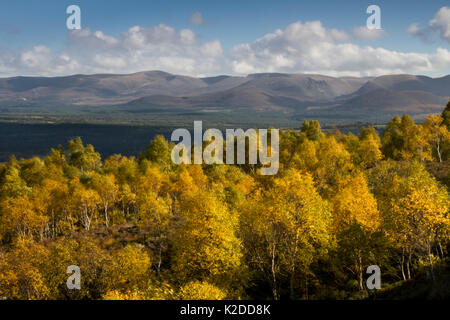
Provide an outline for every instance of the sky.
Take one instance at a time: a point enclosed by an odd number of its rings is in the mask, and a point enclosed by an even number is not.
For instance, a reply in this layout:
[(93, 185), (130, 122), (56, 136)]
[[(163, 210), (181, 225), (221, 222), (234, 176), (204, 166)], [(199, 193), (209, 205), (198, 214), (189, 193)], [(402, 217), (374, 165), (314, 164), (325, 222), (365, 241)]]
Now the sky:
[[(290, 0), (271, 1), (263, 0), (194, 1), (90, 0), (24, 0), (20, 1), (0, 0), (0, 77), (19, 76), (59, 76), (75, 74), (114, 73), (129, 73), (152, 70), (160, 70), (172, 73), (194, 76), (212, 76), (221, 74), (240, 75), (265, 72), (316, 73), (334, 76), (373, 76), (404, 73), (421, 74), (435, 77), (450, 74), (450, 5), (448, 1), (429, 0), (425, 1), (333, 0), (294, 1)], [(370, 15), (366, 11), (371, 4), (379, 6), (381, 14), (381, 30), (368, 30), (366, 22)], [(80, 9), (81, 30), (68, 30), (66, 22), (70, 15), (65, 12), (69, 5), (77, 5)]]

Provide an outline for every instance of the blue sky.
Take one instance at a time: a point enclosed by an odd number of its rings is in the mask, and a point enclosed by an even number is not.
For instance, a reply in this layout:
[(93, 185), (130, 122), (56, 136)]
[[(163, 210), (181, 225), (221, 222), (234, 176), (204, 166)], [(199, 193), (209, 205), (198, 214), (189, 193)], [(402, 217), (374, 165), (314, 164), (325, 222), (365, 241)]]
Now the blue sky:
[[(450, 50), (450, 37), (445, 34), (450, 25), (446, 11), (441, 13), (433, 28), (429, 27), (430, 22), (442, 7), (449, 6), (448, 1), (429, 0), (425, 1), (397, 1), (325, 0), (303, 1), (296, 0), (274, 1), (261, 0), (257, 1), (191, 1), (85, 0), (81, 1), (49, 0), (7, 1), (0, 2), (0, 76), (9, 76), (16, 73), (33, 75), (38, 74), (47, 75), (83, 72), (92, 73), (99, 71), (130, 72), (138, 71), (140, 62), (144, 67), (169, 67), (169, 71), (195, 75), (203, 75), (220, 73), (241, 74), (254, 71), (307, 72), (326, 72), (331, 75), (357, 75), (359, 66), (362, 76), (388, 71), (392, 67), (392, 74), (400, 71), (433, 75), (449, 74), (450, 64), (446, 58), (437, 61), (438, 49)], [(369, 61), (361, 61), (360, 65), (350, 66), (347, 60), (336, 66), (329, 63), (318, 64), (319, 56), (312, 56), (297, 42), (289, 54), (285, 54), (272, 46), (282, 43), (287, 51), (292, 47), (286, 40), (285, 34), (278, 35), (278, 40), (255, 43), (259, 39), (278, 30), (286, 31), (289, 26), (299, 23), (297, 30), (308, 32), (307, 22), (319, 21), (326, 32), (335, 29), (348, 35), (348, 39), (318, 39), (338, 46), (341, 41), (361, 48), (360, 56), (371, 53), (362, 49), (368, 47), (381, 50), (373, 56), (379, 56), (382, 49), (394, 53), (406, 53), (411, 64), (403, 65), (400, 61), (403, 56), (387, 54), (379, 70), (368, 67)], [(95, 39), (90, 39), (88, 48), (85, 40), (96, 31), (119, 40), (134, 26), (138, 26), (146, 38), (150, 30), (162, 24), (171, 28), (177, 33), (187, 28), (195, 35), (195, 43), (169, 43), (179, 55), (157, 49), (159, 38), (151, 37), (146, 39), (146, 46), (129, 48), (127, 53), (111, 46), (109, 51), (105, 48), (100, 52), (94, 43)], [(358, 38), (354, 36), (354, 29), (365, 25), (367, 17), (366, 9), (371, 3), (381, 7), (383, 35), (375, 39)], [(71, 38), (71, 32), (66, 27), (66, 7), (73, 4), (80, 5), (82, 29), (89, 30), (90, 34)], [(212, 42), (215, 46), (219, 42), (222, 53), (208, 54), (203, 60), (201, 46)], [(188, 21), (196, 11), (203, 17), (204, 23), (195, 25)], [(433, 65), (427, 69), (413, 67), (421, 59), (430, 59), (423, 63)], [(190, 66), (178, 70), (169, 63), (169, 57), (175, 65), (185, 61)], [(112, 63), (103, 65), (91, 63), (95, 57), (98, 61), (105, 58)], [(211, 66), (220, 64), (220, 68), (209, 68), (198, 64), (207, 59)], [(413, 23), (417, 23), (418, 32), (406, 32)], [(61, 59), (72, 62), (71, 68), (63, 68)], [(306, 46), (315, 47), (309, 38), (304, 40)], [(95, 52), (96, 56), (86, 56), (86, 49)], [(398, 60), (398, 65), (387, 63), (386, 59)], [(44, 55), (52, 56), (50, 60), (37, 60)], [(70, 52), (83, 53), (83, 58), (78, 58)], [(264, 56), (255, 56), (265, 49), (269, 52)], [(336, 57), (319, 57), (323, 60), (336, 60)], [(247, 43), (251, 49), (236, 48)], [(140, 59), (133, 54), (140, 49)], [(120, 67), (113, 67), (113, 61), (117, 61)], [(184, 50), (191, 51), (185, 56), (181, 56)], [(294, 41), (302, 42), (304, 38), (300, 37)], [(295, 61), (296, 54), (301, 61)], [(425, 54), (416, 58), (415, 54)]]

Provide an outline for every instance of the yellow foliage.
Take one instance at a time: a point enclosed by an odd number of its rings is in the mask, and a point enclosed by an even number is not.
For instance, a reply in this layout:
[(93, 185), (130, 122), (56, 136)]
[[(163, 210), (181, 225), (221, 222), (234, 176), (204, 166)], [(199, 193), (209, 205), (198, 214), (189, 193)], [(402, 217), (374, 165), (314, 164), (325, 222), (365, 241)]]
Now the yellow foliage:
[(179, 298), (182, 300), (221, 300), (225, 299), (226, 295), (221, 289), (217, 287), (206, 282), (193, 281), (187, 284), (180, 289)]
[(353, 177), (349, 177), (338, 183), (336, 194), (331, 200), (333, 207), (333, 228), (335, 233), (338, 231), (355, 222), (359, 224), (367, 230), (372, 232), (377, 230), (379, 228), (381, 220), (377, 207), (377, 203), (375, 198), (369, 190), (365, 176), (361, 173), (359, 173)]

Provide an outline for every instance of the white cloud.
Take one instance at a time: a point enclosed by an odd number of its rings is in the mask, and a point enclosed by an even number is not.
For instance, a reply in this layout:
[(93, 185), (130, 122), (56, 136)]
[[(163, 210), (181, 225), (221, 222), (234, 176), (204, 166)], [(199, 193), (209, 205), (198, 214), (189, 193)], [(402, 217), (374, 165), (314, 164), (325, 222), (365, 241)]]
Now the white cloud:
[(189, 21), (192, 24), (198, 26), (198, 25), (202, 25), (206, 23), (203, 17), (202, 13), (197, 11), (190, 16)]
[(439, 31), (440, 35), (441, 38), (444, 39), (450, 43), (450, 7), (442, 7), (435, 15), (433, 19), (429, 22), (429, 24), (431, 28)]
[(414, 23), (409, 26), (407, 32), (413, 36), (419, 37), (421, 39), (426, 42), (432, 41), (435, 34), (439, 34), (440, 38), (450, 43), (450, 7), (443, 6), (445, 7), (440, 8), (433, 18), (429, 21), (427, 26), (423, 28), (420, 27), (418, 23)]
[(410, 25), (407, 30), (408, 33), (414, 36), (419, 36), (421, 33), (421, 28), (420, 28), (418, 23), (414, 23)]
[[(401, 52), (378, 47), (359, 45), (353, 42), (356, 34), (350, 35), (341, 30), (325, 28), (320, 21), (303, 22), (299, 21), (267, 34), (252, 42), (237, 45), (226, 53), (219, 39), (203, 41), (190, 29), (177, 30), (173, 27), (162, 24), (149, 28), (135, 26), (116, 36), (108, 35), (101, 31), (92, 31), (88, 29), (74, 30), (69, 33), (67, 44), (62, 50), (55, 51), (43, 45), (38, 46), (18, 52), (7, 50), (0, 51), (0, 76), (31, 75), (51, 76), (81, 73), (87, 74), (98, 73), (129, 73), (147, 70), (161, 70), (172, 73), (199, 76), (223, 74), (244, 74), (263, 72), (316, 73), (337, 76), (349, 75), (356, 76), (371, 76), (385, 74), (406, 73), (438, 74), (450, 67), (450, 51), (442, 47), (430, 53)], [(442, 25), (439, 14), (434, 25)], [(372, 37), (361, 32), (360, 37), (368, 39)], [(418, 32), (418, 27), (409, 32)]]
[(434, 53), (429, 54), (419, 53), (406, 53), (368, 46), (363, 47), (345, 40), (349, 37), (340, 31), (326, 29), (319, 20), (305, 23), (299, 22), (294, 23), (281, 30), (277, 30), (273, 33), (268, 34), (252, 43), (239, 45), (234, 48), (231, 54), (231, 67), (233, 73), (240, 74), (267, 72), (283, 72), (318, 73), (337, 76), (344, 75), (362, 76), (401, 73), (425, 73), (437, 71), (450, 67), (450, 52), (445, 49), (439, 49)]
[(209, 41), (199, 41), (197, 35), (190, 29), (177, 30), (170, 26), (161, 24), (151, 28), (145, 28), (138, 26), (133, 27), (115, 37), (106, 34), (101, 31), (93, 32), (89, 29), (74, 30), (69, 33), (66, 47), (57, 52), (41, 45), (21, 52), (0, 51), (0, 76), (25, 75), (64, 75), (76, 73), (128, 73), (156, 69), (174, 73), (180, 73), (189, 75), (206, 74), (215, 74), (224, 70), (224, 52), (220, 41), (216, 39)]
[(354, 28), (353, 32), (353, 36), (357, 39), (364, 40), (374, 40), (378, 38), (382, 37), (385, 35), (385, 31), (382, 29), (370, 29), (365, 26), (361, 26), (361, 27)]
[(407, 32), (411, 35), (418, 38), (427, 43), (431, 43), (433, 38), (433, 33), (431, 29), (429, 28), (421, 28), (419, 24), (417, 23), (413, 23), (408, 27)]
[(123, 68), (127, 66), (127, 64), (124, 58), (120, 57), (109, 56), (101, 55), (98, 54), (93, 57), (93, 62), (99, 66), (111, 69), (118, 68)]
[(44, 65), (48, 65), (51, 59), (50, 54), (51, 53), (50, 49), (42, 45), (38, 45), (40, 46), (36, 46), (30, 50), (23, 52), (20, 56), (20, 60), (23, 65), (29, 68), (35, 68)]
[(196, 39), (196, 36), (194, 32), (188, 29), (184, 29), (180, 31), (180, 39), (183, 44), (187, 45), (194, 44)]
[(210, 57), (220, 57), (224, 55), (224, 53), (223, 49), (219, 40), (215, 40), (202, 45), (201, 50), (201, 51), (205, 56)]

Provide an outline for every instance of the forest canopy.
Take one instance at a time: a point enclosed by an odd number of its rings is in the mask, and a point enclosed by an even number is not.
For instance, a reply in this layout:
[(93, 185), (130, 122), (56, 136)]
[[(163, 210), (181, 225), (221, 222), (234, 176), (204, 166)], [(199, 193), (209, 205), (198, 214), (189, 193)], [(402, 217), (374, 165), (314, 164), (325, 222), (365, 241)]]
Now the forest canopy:
[[(408, 115), (392, 118), (381, 136), (372, 126), (361, 129), (358, 135), (341, 133), (337, 130), (323, 132), (318, 121), (305, 121), (301, 130), (280, 130), (280, 168), (277, 176), (258, 175), (259, 165), (173, 165), (170, 154), (173, 145), (158, 135), (138, 157), (127, 157), (117, 154), (103, 160), (92, 145), (86, 145), (78, 138), (54, 149), (45, 158), (17, 159), (13, 156), (8, 163), (0, 165), (0, 299), (345, 299), (364, 298), (376, 294), (366, 287), (366, 267), (377, 264), (382, 270), (383, 291), (424, 276), (430, 284), (436, 282), (447, 269), (450, 234), (449, 198), (450, 172), (450, 102), (441, 115), (430, 115), (423, 124), (418, 124)], [(66, 268), (75, 264), (81, 268), (81, 290), (68, 290)]]

